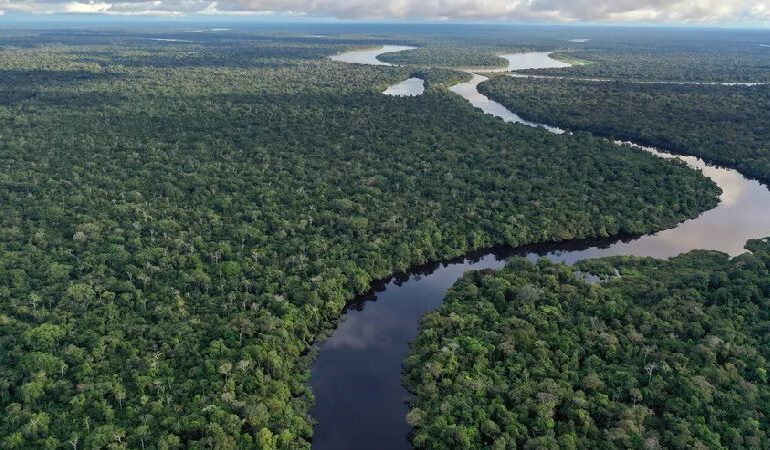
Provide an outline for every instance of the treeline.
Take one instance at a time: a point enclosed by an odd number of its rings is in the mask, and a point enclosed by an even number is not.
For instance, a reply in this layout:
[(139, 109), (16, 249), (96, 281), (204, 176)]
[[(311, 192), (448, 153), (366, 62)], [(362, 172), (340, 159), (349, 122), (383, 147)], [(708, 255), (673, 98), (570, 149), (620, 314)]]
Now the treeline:
[[(32, 34), (0, 49), (0, 205), (0, 445), (4, 448), (308, 448), (312, 433), (308, 366), (316, 338), (335, 324), (352, 294), (368, 290), (371, 281), (418, 263), (453, 257), (484, 246), (645, 232), (669, 227), (717, 204), (717, 188), (695, 171), (585, 135), (557, 136), (483, 116), (461, 98), (437, 88), (412, 99), (380, 95), (385, 86), (408, 77), (409, 69), (340, 64), (319, 57), (319, 50), (305, 45), (258, 39), (208, 44), (81, 44), (70, 35), (67, 45), (40, 44)], [(428, 82), (446, 83), (456, 72), (430, 72)], [(334, 53), (337, 43), (320, 53)]]
[(479, 85), (480, 91), (525, 117), (534, 120), (575, 130), (587, 130), (596, 134), (658, 147), (679, 153), (694, 155), (737, 169), (744, 174), (770, 183), (770, 85), (746, 86), (650, 84), (620, 82), (599, 82), (499, 77)]
[(616, 257), (578, 263), (577, 270), (601, 274), (607, 281), (589, 285), (569, 266), (553, 264), (543, 259), (534, 264), (516, 258), (500, 271), (470, 272), (450, 290), (445, 303), (423, 319), (421, 332), (406, 363), (406, 383), (417, 395), (407, 419), (416, 427), (413, 441), (416, 448), (646, 448), (713, 448), (754, 449), (767, 448), (770, 437), (770, 388), (767, 371), (770, 367), (770, 244), (766, 240), (749, 242), (749, 252), (732, 259), (718, 252), (696, 251), (668, 260)]
[[(643, 42), (636, 46), (630, 44), (622, 49), (601, 47), (590, 50), (577, 49), (566, 53), (555, 53), (555, 57), (569, 57), (595, 63), (586, 65), (578, 65), (563, 69), (539, 69), (522, 71), (522, 73), (561, 76), (576, 78), (608, 78), (621, 81), (634, 80), (638, 81), (713, 82), (770, 82), (770, 72), (767, 67), (770, 62), (770, 51), (753, 42), (721, 43), (714, 41), (720, 37), (718, 32), (715, 36), (705, 37), (700, 41), (693, 40), (682, 46), (674, 46), (652, 42)], [(600, 44), (591, 41), (590, 46)]]
[(416, 65), (421, 66), (479, 68), (501, 68), (507, 66), (507, 61), (491, 52), (489, 48), (474, 46), (464, 46), (431, 44), (427, 47), (382, 54), (379, 59), (385, 62), (402, 65)]

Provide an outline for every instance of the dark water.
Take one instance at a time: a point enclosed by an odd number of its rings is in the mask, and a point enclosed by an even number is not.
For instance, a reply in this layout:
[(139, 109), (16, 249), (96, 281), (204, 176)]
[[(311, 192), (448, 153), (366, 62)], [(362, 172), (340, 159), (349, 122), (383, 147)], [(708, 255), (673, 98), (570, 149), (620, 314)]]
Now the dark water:
[[(543, 256), (555, 261), (570, 263), (584, 259), (615, 255), (633, 255), (666, 258), (694, 249), (715, 249), (734, 255), (741, 253), (746, 240), (770, 235), (770, 192), (757, 182), (744, 177), (734, 170), (710, 166), (696, 157), (678, 157), (716, 182), (723, 190), (719, 206), (672, 229), (646, 236), (556, 243), (512, 249), (495, 249), (474, 254), (464, 259), (421, 267), (376, 286), (374, 292), (352, 304), (334, 334), (320, 346), (320, 354), (312, 368), (311, 386), (317, 401), (311, 413), (317, 422), (313, 443), (314, 449), (388, 449), (411, 448), (407, 438), (410, 428), (405, 420), (409, 395), (402, 385), (402, 364), (409, 350), (409, 342), (417, 336), (420, 317), (440, 305), (449, 287), (466, 271), (502, 267), (506, 258), (517, 254), (533, 260)], [(477, 92), (476, 86), (484, 77), (476, 74), (473, 80), (451, 89), (485, 111), (508, 121), (540, 126), (524, 120)], [(618, 151), (647, 151), (665, 158), (677, 157), (651, 148), (618, 145)], [(542, 62), (542, 54), (523, 56), (524, 60)], [(512, 65), (516, 64), (515, 55), (505, 55)], [(346, 61), (355, 62), (355, 55), (347, 55)], [(549, 127), (551, 132), (564, 132), (557, 128)]]

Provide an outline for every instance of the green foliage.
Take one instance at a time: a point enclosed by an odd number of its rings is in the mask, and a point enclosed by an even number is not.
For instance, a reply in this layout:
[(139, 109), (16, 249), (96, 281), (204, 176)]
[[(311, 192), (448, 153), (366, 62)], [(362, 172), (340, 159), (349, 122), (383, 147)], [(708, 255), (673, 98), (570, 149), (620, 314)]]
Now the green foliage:
[(381, 61), (402, 65), (432, 66), (439, 67), (490, 68), (507, 66), (506, 60), (490, 52), (489, 48), (477, 46), (466, 46), (433, 44), (429, 46), (397, 52), (386, 53), (378, 57)]
[(437, 68), (430, 68), (428, 69), (422, 68), (420, 69), (412, 69), (410, 72), (410, 77), (416, 77), (424, 80), (426, 90), (431, 91), (439, 90), (448, 88), (456, 84), (469, 81), (472, 77), (470, 73), (453, 70)]
[[(766, 240), (749, 243), (753, 252), (731, 259), (717, 252), (696, 251), (668, 260), (616, 256), (598, 261), (618, 270), (619, 276), (601, 284), (587, 284), (575, 275), (572, 267), (541, 260), (536, 265), (515, 258), (501, 271), (468, 272), (451, 290), (444, 305), (423, 319), (421, 332), (406, 363), (405, 381), (417, 396), (407, 420), (415, 426), (414, 446), (425, 448), (767, 448), (770, 426), (770, 387), (766, 380), (770, 357), (767, 331), (770, 326), (770, 248)], [(577, 269), (590, 272), (596, 261), (577, 264)]]
[(556, 52), (553, 57), (569, 62), (578, 62), (573, 67), (564, 69), (537, 69), (521, 71), (525, 73), (583, 78), (609, 78), (620, 81), (634, 80), (641, 81), (710, 82), (770, 82), (770, 73), (767, 68), (769, 58), (767, 48), (759, 47), (753, 42), (731, 42), (729, 36), (704, 36), (700, 39), (687, 39), (688, 42), (666, 42), (656, 39), (651, 43), (628, 47), (626, 43), (618, 45), (604, 44), (593, 50), (582, 50), (566, 52)]
[(770, 85), (746, 86), (646, 84), (622, 82), (597, 82), (543, 79), (527, 79), (498, 77), (479, 86), (480, 91), (526, 117), (551, 124), (658, 147), (680, 153), (698, 156), (737, 169), (746, 175), (770, 183)]
[[(379, 279), (415, 264), (462, 255), (474, 248), (659, 230), (716, 205), (717, 187), (694, 171), (631, 149), (621, 149), (588, 135), (558, 136), (479, 115), (466, 101), (440, 88), (464, 75), (448, 71), (421, 71), (432, 86), (422, 97), (394, 98), (379, 94), (386, 85), (408, 77), (409, 69), (338, 64), (323, 57), (361, 41), (336, 40), (328, 44), (257, 35), (236, 35), (221, 41), (203, 36), (193, 43), (157, 43), (140, 33), (71, 33), (17, 34), (0, 42), (0, 204), (0, 446), (11, 448), (307, 448), (313, 431), (307, 410), (313, 398), (307, 387), (311, 344), (337, 321), (347, 301)], [(465, 442), (497, 433), (494, 422), (481, 428), (456, 430)]]

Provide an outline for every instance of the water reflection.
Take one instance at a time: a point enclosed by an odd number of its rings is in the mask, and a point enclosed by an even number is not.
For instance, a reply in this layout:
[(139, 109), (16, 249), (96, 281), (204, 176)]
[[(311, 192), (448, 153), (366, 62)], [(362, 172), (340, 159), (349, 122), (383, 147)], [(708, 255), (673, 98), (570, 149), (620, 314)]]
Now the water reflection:
[[(595, 240), (575, 240), (516, 248), (499, 248), (478, 252), (454, 261), (414, 268), (410, 274), (399, 274), (392, 279), (375, 285), (374, 290), (351, 305), (334, 334), (322, 345), (320, 354), (312, 368), (311, 384), (316, 400), (312, 415), (318, 421), (312, 446), (317, 449), (410, 449), (407, 438), (410, 428), (404, 419), (408, 410), (404, 401), (410, 396), (401, 384), (402, 363), (409, 350), (409, 342), (417, 336), (419, 318), (440, 305), (447, 290), (466, 270), (501, 269), (506, 258), (516, 255), (533, 260), (543, 257), (568, 263), (583, 259), (614, 255), (633, 255), (665, 258), (698, 248), (718, 250), (734, 255), (741, 253), (746, 240), (770, 235), (770, 192), (758, 182), (747, 179), (734, 170), (712, 166), (697, 158), (676, 156), (650, 148), (627, 144), (617, 151), (647, 151), (664, 158), (679, 158), (717, 183), (723, 190), (720, 205), (697, 218), (683, 222), (675, 228), (644, 236), (626, 236)], [(529, 122), (480, 94), (475, 87), (486, 78), (475, 73), (472, 81), (455, 86), (452, 90), (483, 110), (508, 121), (543, 127), (555, 133), (564, 133), (561, 129)], [(519, 61), (515, 55), (506, 55), (511, 67), (526, 68), (523, 61), (541, 61), (541, 53), (536, 56), (522, 55)], [(351, 56), (344, 58), (359, 63), (361, 58)]]
[(571, 64), (554, 59), (550, 57), (552, 52), (529, 52), (525, 53), (504, 54), (500, 56), (508, 61), (508, 66), (505, 70), (510, 71), (530, 69), (563, 68), (570, 67)]
[(389, 86), (382, 94), (393, 96), (417, 96), (423, 94), (424, 90), (424, 79), (413, 77), (399, 83)]
[(490, 99), (478, 91), (477, 87), (482, 82), (489, 79), (480, 73), (497, 73), (530, 68), (563, 68), (571, 65), (551, 58), (549, 52), (529, 52), (516, 54), (505, 54), (500, 56), (508, 61), (508, 65), (504, 68), (466, 70), (473, 75), (472, 79), (465, 83), (460, 83), (450, 88), (451, 91), (465, 98), (474, 106), (479, 108), (486, 113), (502, 118), (505, 122), (512, 122), (534, 127), (541, 127), (555, 134), (563, 134), (565, 130), (555, 127), (526, 120), (509, 110), (501, 104)]
[(475, 263), (463, 261), (442, 265), (430, 273), (409, 276), (405, 281), (391, 280), (383, 285), (381, 291), (364, 298), (348, 311), (332, 337), (323, 344), (320, 355), (312, 369), (311, 384), (317, 403), (311, 414), (318, 422), (313, 441), (313, 448), (342, 450), (349, 449), (389, 450), (411, 448), (406, 437), (410, 429), (404, 418), (408, 410), (405, 403), (408, 395), (401, 383), (401, 365), (409, 347), (409, 342), (415, 338), (418, 331), (417, 322), (424, 314), (440, 305), (447, 289), (466, 270), (473, 268), (501, 268), (504, 263), (493, 255), (486, 255)]
[(482, 82), (489, 79), (482, 75), (474, 73), (473, 77), (470, 81), (452, 86), (450, 90), (468, 100), (474, 106), (481, 109), (485, 113), (493, 115), (502, 119), (507, 122), (513, 122), (534, 127), (541, 127), (553, 133), (560, 134), (564, 133), (563, 129), (556, 127), (541, 124), (526, 120), (509, 110), (501, 104), (490, 99), (478, 91), (477, 86)]
[(330, 56), (330, 59), (340, 62), (373, 65), (378, 65), (391, 66), (392, 64), (381, 61), (377, 58), (381, 54), (414, 49), (417, 47), (393, 45), (384, 45), (384, 46), (377, 48), (356, 51), (346, 52)]

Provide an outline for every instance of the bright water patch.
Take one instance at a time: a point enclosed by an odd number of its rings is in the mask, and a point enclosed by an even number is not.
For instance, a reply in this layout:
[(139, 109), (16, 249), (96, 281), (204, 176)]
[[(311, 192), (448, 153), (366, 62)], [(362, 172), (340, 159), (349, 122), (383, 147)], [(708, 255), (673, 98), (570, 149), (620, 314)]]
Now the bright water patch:
[(570, 67), (571, 64), (554, 59), (550, 56), (552, 52), (529, 52), (525, 53), (504, 54), (499, 56), (508, 61), (508, 66), (503, 70), (510, 71), (532, 69), (563, 68)]
[(399, 83), (389, 86), (382, 94), (393, 96), (418, 96), (424, 93), (424, 79), (413, 77)]
[(194, 41), (182, 39), (168, 38), (149, 38), (150, 40), (160, 42), (172, 42), (189, 43), (194, 42)]
[(473, 78), (469, 81), (464, 83), (460, 83), (450, 88), (451, 91), (461, 96), (467, 100), (474, 106), (481, 109), (485, 113), (493, 115), (502, 119), (507, 122), (512, 122), (534, 127), (541, 127), (555, 134), (561, 134), (565, 132), (563, 129), (526, 120), (509, 110), (501, 104), (490, 99), (478, 91), (477, 85), (489, 78), (478, 74), (473, 74)]
[(393, 45), (385, 45), (378, 48), (346, 52), (330, 56), (329, 58), (335, 61), (359, 64), (378, 65), (391, 66), (392, 64), (381, 61), (376, 57), (382, 54), (414, 49), (417, 47)]

